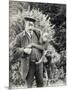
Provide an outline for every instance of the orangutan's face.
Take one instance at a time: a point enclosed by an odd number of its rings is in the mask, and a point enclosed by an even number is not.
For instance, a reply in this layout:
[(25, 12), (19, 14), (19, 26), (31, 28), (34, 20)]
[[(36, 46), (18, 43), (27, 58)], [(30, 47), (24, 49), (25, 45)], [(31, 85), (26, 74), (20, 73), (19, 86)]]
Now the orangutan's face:
[(47, 42), (48, 38), (48, 34), (46, 33), (45, 32), (42, 36), (42, 38), (43, 42)]

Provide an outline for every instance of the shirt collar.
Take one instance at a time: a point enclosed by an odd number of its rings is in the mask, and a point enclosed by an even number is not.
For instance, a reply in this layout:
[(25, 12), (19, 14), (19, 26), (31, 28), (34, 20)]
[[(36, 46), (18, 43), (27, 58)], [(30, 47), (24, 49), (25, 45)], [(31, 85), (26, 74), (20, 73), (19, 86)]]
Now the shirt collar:
[(25, 31), (25, 33), (27, 33), (29, 37), (31, 37), (33, 33), (33, 31), (30, 35), (30, 33)]

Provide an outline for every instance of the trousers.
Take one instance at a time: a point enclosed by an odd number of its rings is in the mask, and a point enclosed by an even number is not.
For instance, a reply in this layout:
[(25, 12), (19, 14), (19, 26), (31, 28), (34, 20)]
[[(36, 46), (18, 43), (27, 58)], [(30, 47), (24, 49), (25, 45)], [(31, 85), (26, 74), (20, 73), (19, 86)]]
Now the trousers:
[(34, 79), (34, 75), (36, 79), (36, 86), (39, 87), (43, 87), (43, 63), (37, 64), (33, 63), (35, 62), (30, 62), (29, 67), (29, 71), (26, 78), (27, 86), (29, 88), (33, 87), (32, 86), (33, 81)]

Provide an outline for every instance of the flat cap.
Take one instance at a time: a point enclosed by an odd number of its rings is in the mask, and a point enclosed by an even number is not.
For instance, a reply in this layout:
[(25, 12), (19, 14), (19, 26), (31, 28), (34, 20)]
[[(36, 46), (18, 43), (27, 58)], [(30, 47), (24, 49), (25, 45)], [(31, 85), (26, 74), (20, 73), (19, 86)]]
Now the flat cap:
[(28, 17), (24, 17), (24, 19), (28, 21), (35, 22), (36, 20), (34, 18)]

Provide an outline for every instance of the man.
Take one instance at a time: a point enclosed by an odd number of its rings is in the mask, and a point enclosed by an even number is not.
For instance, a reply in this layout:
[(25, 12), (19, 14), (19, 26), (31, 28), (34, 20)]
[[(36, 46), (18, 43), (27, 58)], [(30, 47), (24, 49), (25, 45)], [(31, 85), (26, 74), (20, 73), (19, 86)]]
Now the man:
[(26, 79), (27, 85), (28, 87), (32, 87), (33, 79), (34, 81), (34, 77), (35, 75), (37, 86), (38, 87), (42, 87), (43, 85), (43, 65), (42, 61), (41, 63), (37, 65), (35, 64), (36, 60), (39, 60), (40, 59), (42, 54), (41, 52), (42, 51), (35, 48), (30, 48), (27, 46), (31, 43), (34, 43), (39, 44), (39, 42), (40, 34), (38, 30), (36, 32), (36, 29), (34, 29), (35, 22), (36, 20), (32, 18), (28, 17), (23, 18), (25, 19), (25, 30), (23, 32), (16, 36), (14, 43), (15, 42), (14, 44), (13, 53), (15, 59), (20, 59), (21, 61), (21, 70), (22, 78), (25, 82)]

